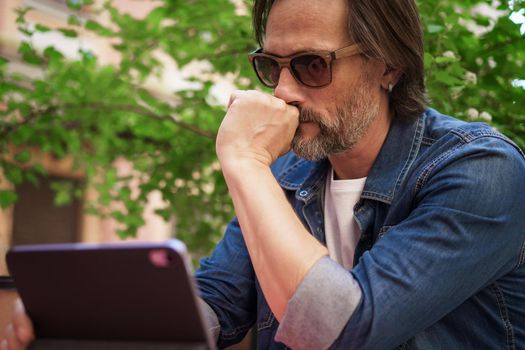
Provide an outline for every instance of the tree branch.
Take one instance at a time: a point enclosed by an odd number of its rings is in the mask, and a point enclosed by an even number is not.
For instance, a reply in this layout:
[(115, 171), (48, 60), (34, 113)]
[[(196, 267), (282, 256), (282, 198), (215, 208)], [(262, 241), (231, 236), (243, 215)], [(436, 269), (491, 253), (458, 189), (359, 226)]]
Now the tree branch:
[(60, 106), (64, 109), (78, 109), (76, 108), (116, 112), (119, 111), (133, 113), (159, 120), (167, 120), (173, 122), (180, 127), (184, 129), (192, 132), (200, 136), (214, 140), (216, 136), (215, 133), (201, 129), (194, 125), (185, 122), (173, 115), (160, 115), (143, 106), (119, 104), (109, 104), (94, 102), (96, 103), (86, 103), (72, 104), (70, 103)]
[(24, 119), (19, 122), (10, 123), (6, 122), (0, 121), (0, 140), (4, 139), (9, 133), (15, 130), (19, 127), (28, 124), (39, 117), (43, 115), (51, 113), (57, 110), (53, 105), (42, 110), (32, 110), (29, 115), (27, 115)]

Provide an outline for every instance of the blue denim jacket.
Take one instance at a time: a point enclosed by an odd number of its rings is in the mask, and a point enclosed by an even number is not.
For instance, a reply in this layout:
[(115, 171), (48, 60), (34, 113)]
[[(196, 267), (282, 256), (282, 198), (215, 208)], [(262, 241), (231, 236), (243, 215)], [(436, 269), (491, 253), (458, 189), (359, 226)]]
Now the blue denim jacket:
[[(487, 125), (478, 123), (465, 123), (428, 109), (420, 118), (409, 122), (394, 119), (386, 140), (369, 174), (360, 200), (354, 208), (355, 217), (362, 233), (355, 255), (354, 268), (344, 273), (358, 282), (361, 292), (358, 305), (350, 309), (346, 307), (346, 298), (338, 294), (331, 313), (348, 313), (340, 331), (330, 343), (333, 349), (512, 349), (525, 349), (525, 157), (515, 144)], [(219, 347), (225, 347), (240, 340), (255, 323), (260, 349), (285, 349), (285, 345), (274, 339), (280, 325), (271, 313), (254, 273), (238, 222), (235, 218), (229, 225), (223, 239), (210, 257), (203, 259), (196, 275), (202, 297), (217, 315), (220, 325)], [(322, 204), (325, 180), (329, 167), (328, 161), (310, 162), (289, 153), (275, 162), (271, 168), (297, 214), (312, 234), (321, 242), (325, 242)], [(306, 316), (298, 326), (305, 336), (316, 332), (315, 325), (324, 321)], [(304, 299), (327, 298), (331, 283), (316, 284), (317, 295), (305, 295)], [(287, 313), (297, 312), (290, 307)], [(309, 308), (304, 302), (301, 308)]]

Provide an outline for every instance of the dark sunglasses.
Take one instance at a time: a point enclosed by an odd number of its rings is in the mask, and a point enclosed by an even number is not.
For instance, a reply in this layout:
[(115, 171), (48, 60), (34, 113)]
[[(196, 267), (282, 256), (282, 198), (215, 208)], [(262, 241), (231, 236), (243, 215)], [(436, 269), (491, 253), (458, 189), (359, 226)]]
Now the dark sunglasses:
[(256, 73), (260, 81), (267, 87), (274, 88), (278, 85), (281, 69), (288, 68), (295, 80), (299, 83), (308, 87), (312, 87), (316, 88), (325, 86), (331, 83), (332, 79), (332, 62), (338, 58), (353, 56), (362, 52), (357, 44), (353, 44), (334, 51), (303, 52), (286, 57), (281, 57), (264, 53), (261, 48), (249, 54), (249, 58)]

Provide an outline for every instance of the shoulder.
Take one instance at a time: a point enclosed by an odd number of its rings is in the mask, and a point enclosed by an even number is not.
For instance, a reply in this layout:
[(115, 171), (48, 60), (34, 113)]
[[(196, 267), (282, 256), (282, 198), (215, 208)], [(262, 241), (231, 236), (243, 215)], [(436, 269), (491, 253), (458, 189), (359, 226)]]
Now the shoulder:
[(477, 140), (486, 138), (490, 139), (494, 142), (506, 144), (514, 149), (523, 156), (523, 152), (519, 148), (513, 141), (493, 127), (485, 123), (473, 122), (467, 122), (441, 113), (429, 107), (425, 112), (425, 122), (424, 141), (431, 144), (446, 141), (449, 139), (454, 139), (459, 142), (465, 144), (471, 143)]
[(442, 115), (432, 110), (428, 110), (425, 126), (425, 139), (419, 153), (418, 159), (413, 168), (413, 175), (411, 183), (415, 186), (414, 190), (420, 197), (432, 193), (444, 193), (446, 189), (452, 189), (458, 195), (449, 195), (447, 201), (452, 202), (470, 202), (471, 207), (477, 204), (484, 206), (489, 202), (502, 204), (501, 198), (514, 199), (506, 202), (510, 204), (525, 194), (525, 156), (522, 151), (514, 142), (492, 127), (483, 123), (467, 123), (448, 116)]
[(436, 152), (429, 152), (432, 154), (441, 154), (441, 158), (444, 157), (442, 152), (452, 155), (454, 153), (479, 153), (479, 152), (492, 154), (500, 152), (504, 152), (513, 158), (519, 161), (525, 161), (525, 155), (521, 149), (509, 138), (493, 127), (485, 123), (473, 122), (466, 122), (440, 113), (433, 109), (428, 108), (425, 112), (425, 128), (423, 138), (423, 149), (428, 146)]

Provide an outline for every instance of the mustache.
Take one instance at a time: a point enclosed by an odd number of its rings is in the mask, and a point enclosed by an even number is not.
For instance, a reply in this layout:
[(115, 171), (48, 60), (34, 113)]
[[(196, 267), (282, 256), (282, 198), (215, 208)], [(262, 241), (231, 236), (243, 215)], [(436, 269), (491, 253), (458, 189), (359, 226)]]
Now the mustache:
[(320, 114), (310, 109), (305, 108), (301, 108), (299, 112), (300, 112), (299, 117), (299, 122), (305, 123), (306, 122), (311, 122), (319, 124), (324, 124), (324, 121)]
[(332, 121), (328, 120), (319, 113), (311, 109), (303, 108), (298, 111), (300, 112), (299, 117), (299, 122), (304, 123), (309, 122), (317, 124), (320, 130), (321, 134), (325, 134), (325, 135), (333, 133), (339, 126), (339, 122), (336, 117), (336, 119)]

